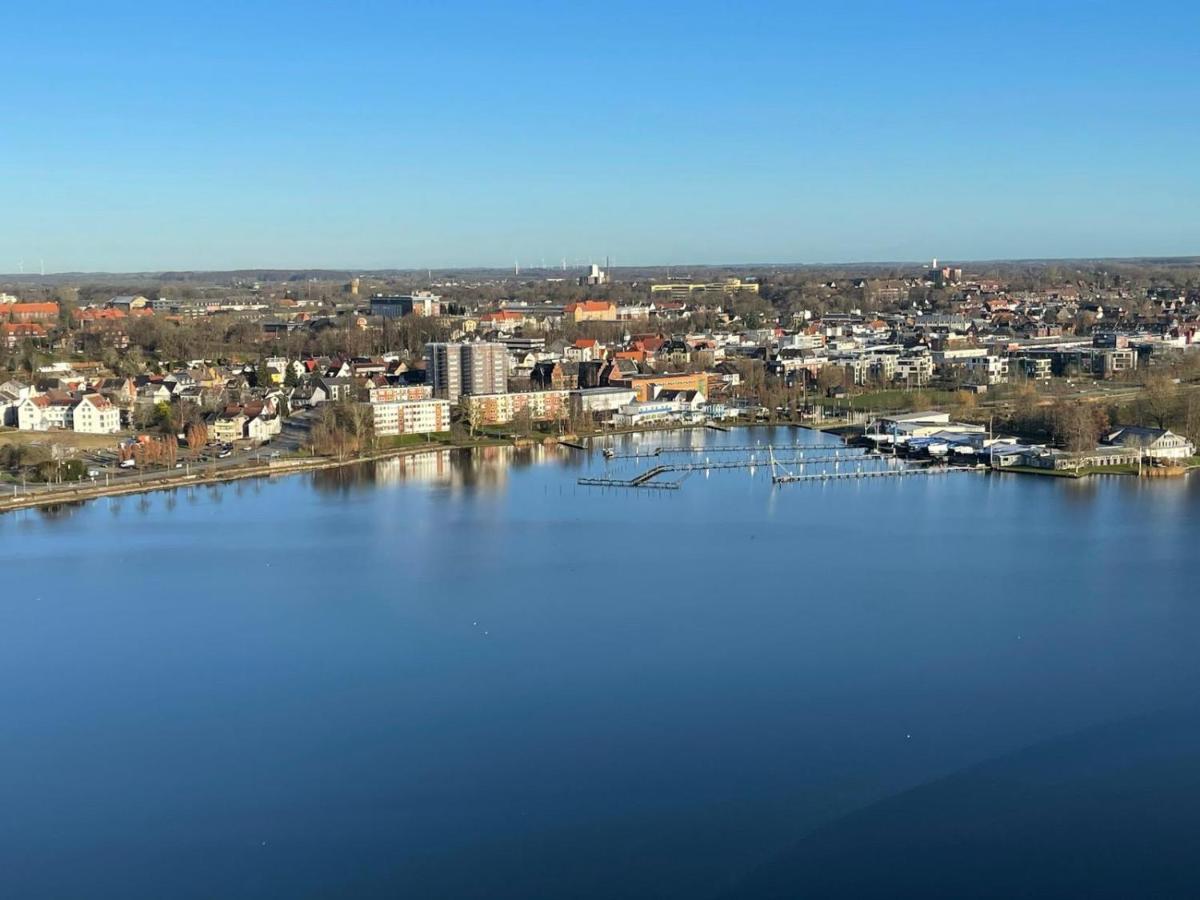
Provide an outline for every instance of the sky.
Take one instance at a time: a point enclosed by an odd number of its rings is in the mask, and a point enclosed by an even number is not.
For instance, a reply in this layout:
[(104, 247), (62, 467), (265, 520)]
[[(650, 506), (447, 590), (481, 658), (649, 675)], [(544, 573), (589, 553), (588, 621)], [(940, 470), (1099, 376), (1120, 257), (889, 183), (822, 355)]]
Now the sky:
[(426, 268), (603, 262), (631, 265), (947, 260), (1200, 254), (1200, 3), (1190, 2), (713, 2), (309, 2), (302, 0), (107, 3), (16, 0), (6, 6), (0, 101), (0, 271), (130, 271), (275, 267)]

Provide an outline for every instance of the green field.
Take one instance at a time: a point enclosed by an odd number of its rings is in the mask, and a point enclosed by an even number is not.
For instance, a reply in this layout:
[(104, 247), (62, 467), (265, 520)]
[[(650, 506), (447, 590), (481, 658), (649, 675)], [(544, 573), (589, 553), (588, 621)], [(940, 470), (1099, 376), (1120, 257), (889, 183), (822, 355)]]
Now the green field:
[(956, 405), (957, 399), (955, 392), (939, 390), (906, 391), (902, 390), (879, 390), (852, 396), (844, 401), (836, 401), (835, 406), (846, 406), (851, 409), (873, 411), (907, 409), (928, 409)]
[(422, 446), (436, 446), (448, 440), (448, 435), (403, 434), (376, 438), (376, 449), (383, 450)]

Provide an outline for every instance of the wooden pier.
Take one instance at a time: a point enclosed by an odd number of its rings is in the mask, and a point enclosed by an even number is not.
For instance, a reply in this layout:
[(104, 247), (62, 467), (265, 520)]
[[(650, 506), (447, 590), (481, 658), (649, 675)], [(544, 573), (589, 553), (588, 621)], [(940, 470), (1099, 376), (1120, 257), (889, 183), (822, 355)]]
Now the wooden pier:
[(663, 481), (653, 481), (660, 475), (671, 470), (670, 467), (660, 465), (627, 479), (623, 479), (607, 477), (582, 477), (577, 480), (577, 484), (584, 486), (590, 486), (664, 490), (677, 490), (682, 482), (682, 479), (673, 482)]
[(784, 473), (771, 476), (773, 484), (778, 484), (811, 481), (823, 481), (874, 478), (945, 475), (960, 472), (968, 472), (985, 471), (980, 469), (960, 467), (930, 466), (907, 466), (902, 468), (832, 472), (805, 474)]
[(650, 452), (625, 454), (618, 454), (610, 449), (605, 449), (602, 454), (606, 460), (615, 460), (652, 458), (660, 456), (662, 452), (662, 448), (660, 447)]
[[(748, 460), (694, 463), (669, 463), (658, 467), (660, 471), (685, 472), (730, 469), (747, 469), (770, 466), (773, 462), (768, 458), (752, 458)], [(787, 460), (775, 460), (774, 465), (832, 464), (836, 466), (844, 464), (860, 464), (864, 462), (878, 462), (887, 463), (892, 460), (887, 457), (841, 456), (826, 456), (800, 457)]]
[[(798, 452), (817, 450), (840, 452), (846, 452), (847, 448), (826, 444), (786, 444), (782, 445), (753, 445), (700, 447), (688, 448), (682, 447), (672, 448), (660, 447), (655, 451), (655, 455), (667, 455), (732, 453), (736, 452), (745, 453)], [(865, 452), (859, 449), (859, 453)]]

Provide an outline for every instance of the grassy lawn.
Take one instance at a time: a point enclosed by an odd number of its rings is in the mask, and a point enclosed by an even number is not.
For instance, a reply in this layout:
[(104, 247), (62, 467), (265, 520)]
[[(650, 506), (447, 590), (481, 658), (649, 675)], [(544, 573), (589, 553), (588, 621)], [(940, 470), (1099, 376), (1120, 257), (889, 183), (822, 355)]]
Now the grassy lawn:
[(879, 390), (852, 396), (846, 401), (838, 401), (838, 405), (847, 402), (850, 408), (860, 410), (889, 410), (915, 408), (913, 405), (918, 397), (923, 398), (920, 404), (921, 409), (951, 405), (956, 403), (955, 393), (950, 391), (923, 389), (919, 391), (891, 390)]
[(82, 434), (71, 431), (23, 431), (11, 428), (0, 427), (0, 444), (31, 445), (48, 447), (56, 445), (85, 451), (103, 449), (113, 449), (127, 434), (105, 435)]
[(1073, 478), (1091, 475), (1138, 475), (1138, 469), (1137, 465), (1114, 465), (1110, 466), (1102, 466), (1084, 467), (1077, 469), (1055, 469), (1026, 466), (1009, 466), (998, 469), (997, 471), (1039, 475), (1064, 478)]
[(449, 435), (442, 435), (404, 434), (399, 435), (380, 437), (376, 439), (376, 448), (382, 450), (394, 449), (419, 446), (436, 446), (443, 442)]

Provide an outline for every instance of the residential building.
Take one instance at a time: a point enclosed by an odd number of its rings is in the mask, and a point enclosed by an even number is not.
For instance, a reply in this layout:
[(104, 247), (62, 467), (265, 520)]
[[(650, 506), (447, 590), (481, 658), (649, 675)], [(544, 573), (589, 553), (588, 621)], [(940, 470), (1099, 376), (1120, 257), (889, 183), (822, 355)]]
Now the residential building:
[(574, 323), (589, 322), (617, 322), (617, 307), (614, 302), (597, 300), (585, 300), (567, 304), (564, 308), (564, 316)]
[(329, 402), (340, 402), (349, 401), (354, 398), (354, 380), (348, 376), (339, 376), (337, 377), (326, 377), (318, 380), (317, 384), (322, 387)]
[(402, 384), (390, 384), (382, 386), (373, 385), (368, 388), (368, 401), (373, 404), (380, 403), (412, 402), (430, 399), (432, 395), (432, 387), (427, 384), (410, 385)]
[(24, 430), (44, 431), (54, 429), (73, 429), (71, 410), (76, 401), (70, 394), (59, 390), (51, 390), (43, 394), (27, 397), (18, 407), (18, 429)]
[(476, 425), (507, 424), (527, 412), (533, 421), (556, 421), (566, 418), (568, 410), (568, 390), (545, 390), (514, 393), (474, 394), (467, 398), (467, 414)]
[(91, 393), (82, 396), (71, 412), (73, 430), (79, 433), (98, 434), (114, 434), (120, 432), (120, 410), (115, 404), (101, 394)]
[(59, 314), (59, 306), (57, 302), (20, 302), (0, 307), (0, 314), (15, 323), (24, 322), (53, 323), (57, 321)]
[(212, 415), (208, 423), (209, 432), (212, 440), (222, 443), (230, 443), (243, 439), (248, 418), (239, 408), (233, 408), (221, 413)]
[(243, 433), (244, 437), (255, 443), (265, 443), (282, 431), (282, 422), (280, 416), (268, 413), (264, 411), (253, 417), (247, 417)]
[(508, 358), (506, 345), (499, 343), (476, 342), (472, 343), (431, 343), (426, 345), (426, 366), (427, 380), (435, 397), (455, 402), (464, 394), (493, 394), (507, 392)]
[(1137, 426), (1126, 426), (1110, 432), (1104, 440), (1108, 445), (1138, 450), (1147, 458), (1164, 460), (1189, 458), (1195, 455), (1196, 448), (1193, 442), (1182, 436), (1165, 429)]
[(486, 313), (479, 317), (479, 325), (504, 333), (509, 333), (526, 324), (527, 318), (524, 312), (516, 309), (503, 309)]
[(451, 422), (451, 405), (449, 400), (425, 398), (412, 400), (391, 402), (373, 402), (371, 406), (373, 414), (375, 435), (383, 437), (407, 434), (424, 434), (449, 432)]
[(6, 322), (0, 324), (0, 339), (6, 349), (12, 350), (22, 345), (25, 341), (42, 342), (48, 337), (48, 331), (46, 326), (35, 322)]
[(1052, 378), (1052, 363), (1050, 358), (1045, 356), (1026, 356), (1022, 355), (1010, 358), (1010, 365), (1014, 365), (1029, 380), (1047, 381)]
[(915, 352), (901, 353), (896, 359), (895, 374), (895, 379), (913, 387), (919, 387), (929, 384), (933, 374), (933, 361), (931, 356), (927, 351)]
[(0, 426), (16, 427), (18, 423), (18, 411), (21, 403), (33, 393), (32, 388), (14, 380), (10, 380), (0, 385)]
[(942, 375), (951, 375), (957, 372), (963, 373), (967, 379), (975, 383), (993, 385), (1007, 382), (1009, 371), (1009, 361), (1007, 357), (993, 353), (985, 348), (942, 349), (934, 353), (934, 359)]

